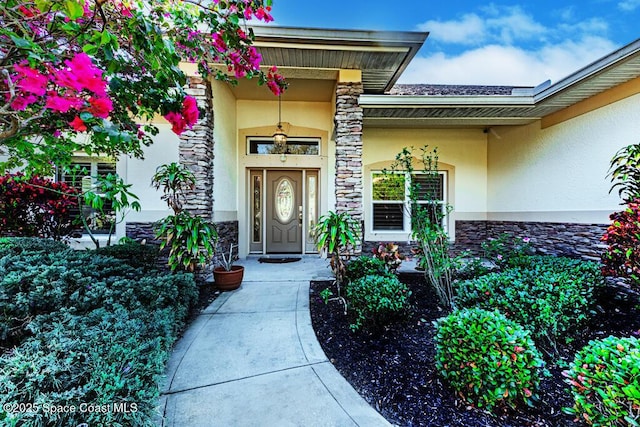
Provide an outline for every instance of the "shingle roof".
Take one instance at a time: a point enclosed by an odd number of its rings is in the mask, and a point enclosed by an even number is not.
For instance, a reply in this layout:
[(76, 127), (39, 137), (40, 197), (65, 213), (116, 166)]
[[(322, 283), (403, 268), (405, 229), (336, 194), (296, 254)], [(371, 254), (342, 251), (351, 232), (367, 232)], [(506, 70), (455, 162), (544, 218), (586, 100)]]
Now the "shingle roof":
[(512, 95), (513, 90), (523, 88), (510, 86), (485, 86), (463, 85), (443, 85), (421, 84), (397, 84), (387, 93), (390, 95), (406, 95), (423, 96), (427, 95), (434, 96), (467, 96), (490, 95)]

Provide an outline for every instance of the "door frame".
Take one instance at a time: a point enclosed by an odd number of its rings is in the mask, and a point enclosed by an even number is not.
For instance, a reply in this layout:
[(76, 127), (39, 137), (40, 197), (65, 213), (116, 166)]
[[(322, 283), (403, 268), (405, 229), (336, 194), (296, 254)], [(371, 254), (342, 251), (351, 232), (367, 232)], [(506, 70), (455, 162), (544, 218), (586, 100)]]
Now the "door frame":
[[(302, 172), (301, 186), (302, 224), (300, 249), (299, 254), (313, 254), (318, 253), (314, 246), (312, 250), (308, 245), (309, 225), (307, 219), (310, 213), (308, 199), (309, 193), (308, 182), (310, 177), (315, 177), (316, 188), (315, 189), (315, 221), (317, 221), (320, 212), (321, 202), (320, 194), (321, 188), (320, 182), (321, 170), (316, 168), (275, 168), (271, 167), (267, 168), (262, 168), (252, 167), (247, 169), (248, 178), (245, 194), (246, 194), (247, 218), (245, 228), (247, 235), (249, 254), (267, 254), (267, 223), (265, 214), (269, 195), (267, 177), (267, 172), (272, 171), (282, 172), (293, 171)], [(254, 188), (253, 177), (257, 176), (261, 177), (261, 188), (262, 188), (260, 201), (262, 218), (261, 225), (261, 243), (254, 243), (252, 238), (253, 234), (253, 219), (254, 217), (252, 200)]]

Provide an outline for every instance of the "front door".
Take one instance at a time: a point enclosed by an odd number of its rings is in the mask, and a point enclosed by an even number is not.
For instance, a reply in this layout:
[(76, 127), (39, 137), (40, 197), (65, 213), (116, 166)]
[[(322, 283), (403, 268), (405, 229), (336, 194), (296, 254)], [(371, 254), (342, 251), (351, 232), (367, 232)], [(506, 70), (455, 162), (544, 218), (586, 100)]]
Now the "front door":
[(281, 171), (273, 170), (267, 172), (266, 235), (266, 253), (302, 253), (302, 171)]

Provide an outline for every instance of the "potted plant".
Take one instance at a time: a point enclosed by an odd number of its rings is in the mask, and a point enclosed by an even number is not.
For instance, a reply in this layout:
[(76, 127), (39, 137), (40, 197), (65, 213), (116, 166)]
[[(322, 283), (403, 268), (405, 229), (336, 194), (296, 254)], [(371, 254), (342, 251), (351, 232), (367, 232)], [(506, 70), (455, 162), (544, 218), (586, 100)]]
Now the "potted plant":
[(220, 254), (221, 259), (218, 259), (219, 266), (215, 267), (213, 272), (215, 284), (220, 290), (234, 290), (240, 287), (244, 273), (244, 267), (239, 265), (233, 265), (234, 261), (238, 259), (237, 255), (233, 255), (233, 249), (235, 245), (231, 244), (229, 248), (228, 257), (223, 251)]

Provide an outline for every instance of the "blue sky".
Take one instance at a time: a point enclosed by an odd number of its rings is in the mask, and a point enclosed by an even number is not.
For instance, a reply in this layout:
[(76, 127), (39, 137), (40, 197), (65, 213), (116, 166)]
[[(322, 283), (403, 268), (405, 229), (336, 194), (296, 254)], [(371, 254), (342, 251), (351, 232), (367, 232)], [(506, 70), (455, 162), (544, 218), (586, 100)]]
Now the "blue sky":
[(488, 2), (417, 0), (410, 2), (392, 2), (376, 0), (327, 0), (312, 2), (300, 0), (273, 0), (274, 25), (346, 29), (429, 31), (430, 35), (423, 48), (400, 79), (400, 83), (483, 84), (535, 86), (549, 79), (554, 82), (620, 47), (640, 38), (640, 0), (608, 0), (511, 2), (505, 1)]

